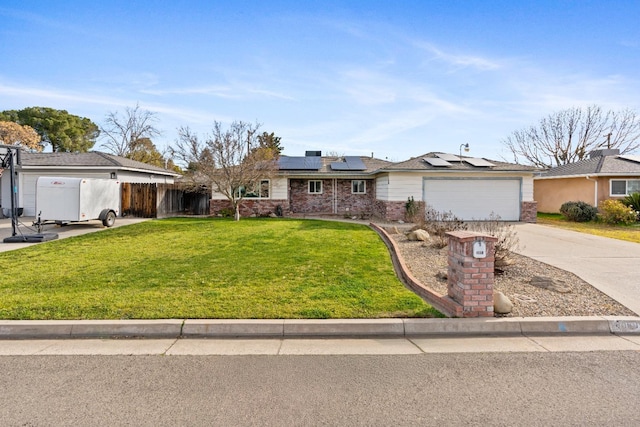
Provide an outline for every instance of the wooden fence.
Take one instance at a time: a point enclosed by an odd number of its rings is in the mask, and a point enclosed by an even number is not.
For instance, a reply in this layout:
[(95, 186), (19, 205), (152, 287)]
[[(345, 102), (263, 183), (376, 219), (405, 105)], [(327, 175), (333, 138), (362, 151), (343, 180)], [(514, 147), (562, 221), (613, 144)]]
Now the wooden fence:
[(206, 193), (187, 191), (175, 184), (137, 183), (122, 183), (122, 215), (149, 218), (155, 218), (182, 214), (201, 215), (209, 215), (209, 203), (210, 195)]

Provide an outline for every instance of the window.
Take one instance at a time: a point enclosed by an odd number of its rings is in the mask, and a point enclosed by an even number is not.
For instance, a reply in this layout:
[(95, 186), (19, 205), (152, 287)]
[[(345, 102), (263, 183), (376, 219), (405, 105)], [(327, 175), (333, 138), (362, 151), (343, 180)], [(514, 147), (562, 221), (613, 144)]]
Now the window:
[(318, 180), (312, 180), (308, 181), (308, 192), (311, 194), (321, 194), (322, 192), (322, 181)]
[(625, 196), (633, 193), (640, 192), (640, 180), (610, 180), (610, 196)]
[(260, 183), (260, 192), (259, 197), (262, 198), (269, 198), (270, 190), (270, 181), (268, 180), (261, 180)]
[(245, 189), (245, 187), (240, 187), (240, 193), (246, 198), (269, 198), (270, 192), (270, 180), (261, 180), (258, 185), (257, 185), (251, 190)]
[(366, 192), (366, 182), (363, 180), (352, 180), (352, 190), (351, 190), (353, 194), (365, 194)]

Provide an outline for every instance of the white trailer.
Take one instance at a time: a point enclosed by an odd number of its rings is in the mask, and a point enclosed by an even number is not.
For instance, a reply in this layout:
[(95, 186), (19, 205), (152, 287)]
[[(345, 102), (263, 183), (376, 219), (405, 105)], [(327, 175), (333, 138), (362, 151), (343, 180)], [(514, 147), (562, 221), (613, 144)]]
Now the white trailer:
[(37, 178), (36, 191), (36, 213), (40, 224), (50, 222), (60, 223), (96, 220), (101, 220), (104, 226), (109, 227), (114, 225), (116, 217), (120, 215), (121, 198), (120, 193), (120, 181), (109, 179), (94, 179), (71, 177), (44, 177)]

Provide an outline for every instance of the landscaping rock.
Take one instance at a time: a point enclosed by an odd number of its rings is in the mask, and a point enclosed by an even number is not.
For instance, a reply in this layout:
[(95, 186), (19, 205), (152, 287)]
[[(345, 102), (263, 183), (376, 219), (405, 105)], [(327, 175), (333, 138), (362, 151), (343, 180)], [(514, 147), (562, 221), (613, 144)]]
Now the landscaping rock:
[(435, 276), (438, 280), (447, 281), (448, 279), (448, 271), (446, 270), (440, 270)]
[(535, 276), (531, 279), (530, 284), (539, 288), (545, 289), (561, 293), (571, 293), (571, 288), (562, 281), (554, 279), (550, 277), (544, 276)]
[(514, 264), (514, 262), (513, 258), (506, 256), (508, 257), (496, 258), (493, 266), (498, 267), (505, 267)]
[(428, 241), (430, 237), (429, 233), (426, 231), (421, 229), (417, 229), (417, 230), (412, 231), (407, 234), (407, 239), (411, 241)]
[(502, 315), (509, 314), (513, 309), (513, 304), (509, 298), (501, 292), (494, 292), (493, 298), (494, 302), (494, 313)]
[(277, 218), (278, 216), (274, 213), (273, 212), (269, 214), (269, 217), (272, 218)]

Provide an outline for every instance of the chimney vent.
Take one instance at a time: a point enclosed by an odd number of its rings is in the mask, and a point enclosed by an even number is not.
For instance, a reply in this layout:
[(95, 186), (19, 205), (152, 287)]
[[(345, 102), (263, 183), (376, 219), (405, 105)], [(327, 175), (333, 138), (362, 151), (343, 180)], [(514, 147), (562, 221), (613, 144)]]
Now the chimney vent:
[(617, 149), (601, 149), (599, 150), (594, 150), (590, 152), (589, 157), (591, 158), (609, 156), (619, 155), (621, 150)]

